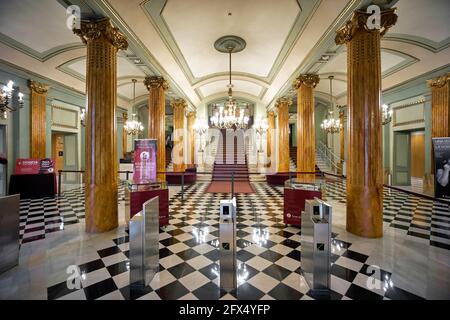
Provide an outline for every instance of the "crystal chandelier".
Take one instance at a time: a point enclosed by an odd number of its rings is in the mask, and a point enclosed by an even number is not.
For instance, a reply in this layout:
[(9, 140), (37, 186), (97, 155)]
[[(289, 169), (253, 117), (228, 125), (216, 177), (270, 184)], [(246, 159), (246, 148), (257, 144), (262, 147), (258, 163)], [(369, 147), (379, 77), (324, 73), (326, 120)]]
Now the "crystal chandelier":
[(343, 126), (339, 119), (335, 119), (334, 117), (333, 104), (332, 85), (332, 81), (334, 78), (334, 76), (329, 76), (330, 82), (330, 107), (328, 113), (327, 119), (324, 119), (321, 125), (322, 131), (323, 129), (326, 133), (330, 133), (332, 134), (340, 132), (343, 128)]
[[(127, 120), (124, 126), (124, 128), (128, 135), (135, 135), (141, 133), (144, 129), (144, 128), (141, 122), (140, 122), (135, 119), (136, 115), (137, 114), (133, 113), (132, 116), (131, 120)], [(137, 81), (136, 79), (132, 79), (133, 85), (133, 103), (132, 108), (134, 108), (135, 102), (135, 86)]]
[(233, 45), (228, 47), (229, 61), (229, 84), (227, 85), (228, 89), (228, 100), (224, 104), (224, 106), (215, 106), (215, 110), (213, 112), (213, 116), (209, 118), (211, 122), (215, 127), (223, 129), (245, 129), (248, 125), (249, 121), (249, 117), (246, 113), (246, 109), (239, 107), (235, 100), (233, 97), (232, 89), (233, 87), (231, 79), (231, 55), (234, 49)]
[(385, 125), (391, 122), (392, 121), (393, 111), (388, 105), (384, 104), (382, 106), (382, 125)]
[[(8, 119), (7, 118), (8, 111), (11, 112), (18, 110), (12, 106), (13, 100), (13, 95), (14, 87), (13, 89), (14, 82), (10, 80), (9, 80), (7, 84), (0, 88), (0, 118), (4, 119)], [(20, 91), (18, 94), (18, 98), (19, 108), (23, 108), (23, 95)]]

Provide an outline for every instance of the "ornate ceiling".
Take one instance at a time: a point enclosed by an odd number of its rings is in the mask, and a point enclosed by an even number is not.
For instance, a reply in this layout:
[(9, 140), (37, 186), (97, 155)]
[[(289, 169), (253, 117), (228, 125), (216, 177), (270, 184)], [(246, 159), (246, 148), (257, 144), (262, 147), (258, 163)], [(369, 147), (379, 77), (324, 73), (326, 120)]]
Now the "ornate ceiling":
[[(368, 4), (368, 0), (129, 0), (22, 0), (18, 1), (0, 1), (0, 59), (7, 63), (43, 76), (84, 93), (86, 53), (81, 41), (66, 27), (66, 7), (71, 4), (80, 5), (84, 17), (109, 16), (114, 24), (127, 36), (130, 44), (128, 51), (120, 53), (118, 60), (118, 86), (119, 106), (129, 106), (132, 98), (132, 77), (142, 81), (146, 75), (163, 75), (170, 83), (169, 98), (184, 97), (193, 108), (226, 96), (228, 56), (213, 49), (214, 40), (228, 34), (240, 36), (247, 41), (247, 49), (233, 55), (233, 79), (235, 96), (270, 108), (278, 97), (293, 94), (290, 83), (300, 73), (318, 73), (322, 80), (315, 91), (326, 98), (329, 91), (328, 75), (335, 75), (333, 92), (337, 99), (346, 100), (346, 48), (334, 44), (335, 31), (347, 21), (355, 9)], [(399, 21), (382, 40), (383, 89), (388, 89), (412, 78), (450, 64), (450, 25), (447, 20), (450, 4), (449, 0), (377, 0), (381, 5), (398, 7)], [(147, 92), (143, 84), (137, 84), (136, 91), (138, 104), (145, 100)]]

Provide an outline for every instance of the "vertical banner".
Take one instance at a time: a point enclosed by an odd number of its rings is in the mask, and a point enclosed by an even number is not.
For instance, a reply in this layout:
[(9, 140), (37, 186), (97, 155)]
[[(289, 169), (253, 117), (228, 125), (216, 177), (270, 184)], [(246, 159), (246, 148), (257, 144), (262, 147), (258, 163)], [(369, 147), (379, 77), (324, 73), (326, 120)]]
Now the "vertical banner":
[(134, 172), (133, 179), (136, 181), (156, 181), (156, 157), (157, 139), (138, 139), (134, 141)]
[(433, 138), (433, 144), (435, 167), (435, 197), (438, 198), (450, 199), (450, 138)]

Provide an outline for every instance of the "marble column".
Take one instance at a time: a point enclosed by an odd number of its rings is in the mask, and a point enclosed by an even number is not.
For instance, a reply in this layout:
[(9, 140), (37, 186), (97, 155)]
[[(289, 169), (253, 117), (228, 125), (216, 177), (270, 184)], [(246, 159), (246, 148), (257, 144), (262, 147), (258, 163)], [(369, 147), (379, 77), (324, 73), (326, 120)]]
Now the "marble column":
[(195, 167), (195, 132), (193, 128), (196, 118), (196, 113), (194, 112), (189, 112), (187, 115), (187, 125), (188, 145), (188, 151), (189, 153), (188, 157), (189, 161), (188, 160), (190, 167)]
[(274, 154), (274, 152), (272, 152), (274, 147), (274, 143), (273, 138), (275, 138), (274, 133), (275, 135), (275, 112), (271, 111), (267, 113), (268, 124), (267, 139), (267, 157), (268, 161), (266, 165), (268, 167), (270, 167), (272, 163), (272, 154)]
[(86, 232), (104, 232), (116, 228), (118, 224), (118, 170), (116, 134), (117, 76), (117, 50), (126, 50), (128, 46), (125, 36), (112, 26), (109, 17), (95, 20), (81, 22), (80, 29), (74, 29), (74, 33), (80, 36), (83, 42), (87, 45), (86, 80), (86, 93), (87, 97), (86, 112), (85, 177), (85, 190)]
[[(432, 124), (431, 133), (431, 138), (450, 137), (450, 73), (446, 74), (428, 81), (428, 85), (430, 86), (432, 95), (431, 98), (431, 120)], [(424, 175), (424, 189), (434, 194), (435, 168), (433, 146), (431, 149), (431, 174)], [(432, 147), (432, 141), (431, 142), (430, 142)]]
[(172, 152), (172, 157), (173, 167), (174, 172), (185, 172), (186, 166), (184, 156), (184, 146), (186, 135), (184, 124), (185, 116), (185, 112), (187, 105), (185, 99), (177, 99), (170, 102), (173, 109), (174, 138), (174, 144)]
[(30, 154), (31, 158), (46, 158), (46, 99), (49, 87), (47, 85), (34, 81), (30, 81), (31, 100), (30, 109)]
[[(297, 172), (315, 172), (316, 155), (315, 144), (314, 94), (314, 88), (316, 87), (320, 80), (318, 75), (310, 74), (300, 75), (294, 82), (293, 86), (297, 91)], [(298, 174), (297, 178), (305, 182), (313, 182), (315, 178), (315, 174)]]
[(443, 137), (450, 137), (450, 73), (431, 80), (428, 83), (431, 88), (432, 92), (432, 138)]
[(278, 172), (283, 173), (289, 172), (290, 167), (289, 164), (290, 160), (289, 145), (289, 108), (292, 104), (292, 99), (284, 97), (277, 100), (276, 104), (276, 108), (278, 109), (278, 149)]
[[(144, 84), (145, 84), (149, 92), (148, 109), (148, 138), (157, 140), (157, 172), (166, 172), (166, 161), (165, 138), (165, 92), (169, 87), (167, 82), (162, 76), (150, 76), (145, 78)], [(166, 177), (165, 174), (158, 174), (157, 176), (159, 180), (165, 181)]]
[(398, 19), (394, 9), (389, 9), (381, 12), (380, 29), (369, 29), (367, 21), (371, 15), (362, 10), (355, 11), (351, 20), (337, 32), (336, 44), (347, 44), (348, 112), (348, 122), (347, 126), (348, 134), (347, 182), (347, 213), (346, 230), (358, 236), (373, 238), (383, 236), (383, 166), (381, 98), (381, 54), (380, 50), (381, 38)]

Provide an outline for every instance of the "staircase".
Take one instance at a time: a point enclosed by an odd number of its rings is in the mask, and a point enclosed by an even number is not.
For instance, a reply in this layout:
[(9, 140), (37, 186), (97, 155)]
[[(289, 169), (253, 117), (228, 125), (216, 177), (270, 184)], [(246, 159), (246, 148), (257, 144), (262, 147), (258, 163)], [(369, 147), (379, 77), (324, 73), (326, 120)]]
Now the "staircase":
[[(213, 174), (212, 181), (232, 181), (232, 174), (234, 171), (234, 181), (249, 181), (248, 166), (243, 143), (237, 143), (236, 140), (232, 143), (226, 141), (226, 130), (221, 130), (222, 136), (219, 142), (213, 169)], [(227, 144), (231, 150), (226, 149)]]
[[(297, 170), (297, 147), (290, 147), (290, 168), (291, 172), (296, 172)], [(316, 155), (316, 159), (315, 168), (315, 172), (320, 172), (322, 171), (320, 167), (319, 165), (318, 167), (318, 163), (317, 152)]]

